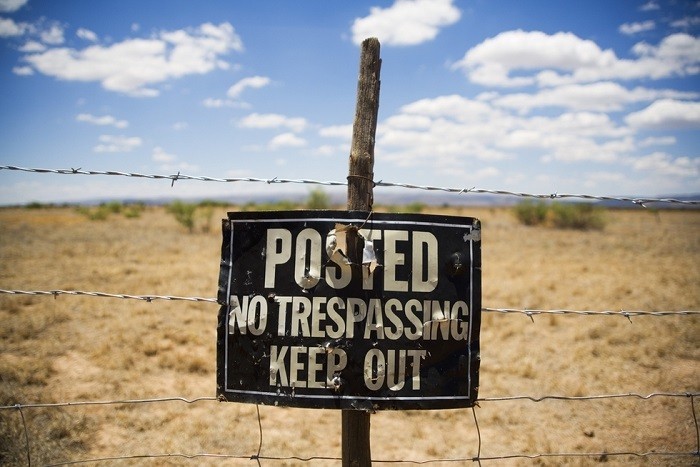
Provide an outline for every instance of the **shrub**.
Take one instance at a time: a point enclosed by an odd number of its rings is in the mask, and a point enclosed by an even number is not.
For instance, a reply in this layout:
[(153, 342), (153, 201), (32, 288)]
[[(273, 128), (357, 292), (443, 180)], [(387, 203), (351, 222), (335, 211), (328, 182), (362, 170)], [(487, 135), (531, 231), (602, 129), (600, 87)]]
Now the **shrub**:
[(424, 203), (416, 201), (408, 204), (404, 207), (404, 212), (407, 213), (420, 213), (424, 210), (426, 206)]
[(103, 206), (92, 208), (87, 207), (83, 206), (78, 206), (75, 211), (92, 221), (102, 221), (107, 219), (109, 215), (110, 211)]
[(145, 209), (145, 205), (142, 203), (135, 203), (124, 207), (122, 211), (124, 216), (127, 218), (139, 218), (142, 213)]
[(548, 208), (546, 204), (542, 202), (536, 202), (528, 200), (518, 204), (515, 208), (515, 215), (522, 224), (529, 226), (541, 225), (546, 221)]
[(582, 230), (602, 230), (605, 225), (604, 213), (603, 209), (592, 204), (588, 203), (554, 203), (551, 210), (552, 214), (551, 216), (553, 225), (558, 228)]
[(172, 214), (179, 223), (188, 229), (191, 234), (194, 230), (194, 217), (197, 206), (196, 204), (181, 202), (183, 201), (175, 200), (167, 207), (167, 211)]
[(604, 210), (601, 208), (590, 203), (555, 203), (549, 204), (541, 202), (526, 201), (517, 205), (514, 212), (520, 223), (528, 226), (547, 225), (562, 229), (591, 230), (602, 230), (605, 225)]
[(120, 214), (122, 211), (123, 207), (122, 203), (121, 203), (117, 201), (113, 201), (109, 202), (100, 204), (99, 208), (106, 211), (107, 213), (114, 214)]
[(319, 210), (324, 209), (329, 209), (331, 203), (329, 195), (321, 188), (316, 188), (309, 193), (307, 200), (306, 205), (308, 209), (315, 209)]

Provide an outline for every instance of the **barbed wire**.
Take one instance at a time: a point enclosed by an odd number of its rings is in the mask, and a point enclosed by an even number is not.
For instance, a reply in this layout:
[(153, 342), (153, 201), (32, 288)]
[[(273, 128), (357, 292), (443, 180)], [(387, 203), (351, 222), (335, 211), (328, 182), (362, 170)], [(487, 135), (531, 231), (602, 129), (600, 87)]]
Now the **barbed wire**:
[[(308, 179), (287, 179), (275, 177), (270, 179), (249, 177), (218, 178), (218, 177), (188, 175), (179, 173), (166, 175), (162, 174), (147, 174), (131, 172), (84, 170), (80, 168), (61, 169), (31, 168), (5, 165), (0, 166), (0, 170), (20, 171), (43, 174), (78, 175), (117, 176), (171, 181), (171, 185), (180, 180), (189, 180), (206, 182), (229, 183), (243, 182), (273, 184), (307, 184), (329, 186), (346, 186), (348, 181), (324, 181)], [(651, 203), (664, 203), (694, 206), (700, 204), (700, 200), (681, 200), (673, 198), (646, 198), (623, 197), (607, 195), (573, 194), (557, 193), (539, 194), (502, 190), (484, 189), (475, 187), (467, 188), (461, 188), (421, 185), (399, 182), (390, 182), (381, 180), (374, 182), (374, 187), (389, 187), (460, 194), (481, 194), (500, 195), (539, 199), (581, 199), (599, 201), (613, 201), (626, 202), (644, 207)]]
[(119, 294), (91, 291), (65, 290), (14, 290), (0, 289), (0, 294), (22, 295), (49, 296), (56, 298), (60, 295), (85, 296), (104, 298), (111, 298), (133, 300), (139, 300), (149, 302), (158, 300), (177, 301), (202, 302), (206, 302), (217, 303), (217, 298), (196, 297), (163, 295), (141, 295)]
[(317, 456), (304, 457), (296, 456), (285, 456), (249, 455), (222, 454), (206, 453), (190, 454), (178, 453), (168, 453), (164, 454), (143, 454), (103, 457), (46, 464), (46, 467), (86, 464), (109, 461), (146, 459), (157, 459), (178, 458), (191, 460), (204, 458), (225, 459), (254, 460), (289, 461), (296, 461), (305, 462), (334, 460), (338, 461), (343, 460), (339, 457)]
[[(680, 391), (678, 392), (657, 392), (646, 394), (635, 393), (631, 392), (627, 393), (593, 395), (583, 396), (549, 395), (540, 396), (522, 395), (485, 397), (476, 399), (476, 403), (484, 403), (514, 401), (528, 401), (538, 403), (550, 400), (569, 401), (585, 401), (605, 399), (632, 398), (644, 400), (663, 397), (674, 398), (692, 398), (700, 396), (700, 392)], [(187, 404), (194, 404), (202, 402), (219, 402), (218, 398), (211, 396), (203, 396), (191, 398), (180, 396), (163, 397), (136, 399), (124, 399), (89, 401), (73, 401), (49, 403), (29, 403), (0, 406), (0, 410), (50, 408), (61, 408), (85, 406), (116, 405), (144, 404), (174, 402), (181, 402)]]
[[(572, 396), (550, 395), (538, 397), (530, 396), (511, 396), (493, 397), (478, 399), (477, 402), (498, 402), (520, 400), (539, 402), (552, 399), (574, 401), (623, 398), (630, 397), (646, 400), (657, 397), (690, 397), (698, 444), (695, 452), (648, 451), (644, 452), (628, 451), (535, 453), (531, 454), (521, 453), (481, 456), (481, 433), (475, 407), (471, 407), (477, 432), (477, 454), (471, 457), (457, 457), (420, 460), (386, 459), (372, 459), (373, 463), (424, 465), (436, 463), (469, 462), (495, 461), (502, 460), (552, 458), (593, 458), (604, 459), (623, 456), (643, 458), (652, 457), (700, 457), (700, 432), (695, 412), (693, 399), (700, 394), (696, 392), (658, 392), (645, 395), (634, 393), (612, 394), (583, 396)], [(212, 453), (199, 453), (195, 454), (177, 453), (134, 454), (119, 456), (110, 456), (53, 463), (46, 465), (55, 466), (74, 465), (112, 461), (146, 459), (170, 459), (174, 458), (191, 459), (209, 458), (214, 459), (234, 459), (255, 461), (261, 466), (260, 460), (309, 462), (316, 461), (342, 461), (342, 458), (333, 456), (284, 456), (262, 455), (263, 437), (263, 429), (259, 406), (256, 404), (259, 433), (259, 439), (257, 453), (249, 455)], [(23, 410), (30, 408), (52, 408), (87, 405), (159, 403), (176, 401), (190, 404), (206, 401), (211, 402), (219, 400), (213, 397), (205, 397), (188, 398), (176, 396), (146, 399), (132, 399), (108, 401), (89, 401), (43, 404), (17, 404), (13, 406), (5, 406), (0, 409), (16, 409), (20, 413), (24, 429), (28, 465), (31, 465), (29, 433)]]
[[(677, 316), (700, 315), (700, 310), (677, 310), (655, 311), (633, 310), (621, 310), (617, 311), (609, 310), (536, 309), (497, 308), (483, 307), (480, 311), (485, 312), (504, 314), (521, 314), (532, 318), (538, 315), (557, 315), (604, 316), (621, 316), (625, 318), (651, 316)], [(109, 298), (144, 301), (149, 302), (160, 300), (171, 301), (178, 301), (218, 303), (216, 298), (208, 297), (161, 295), (148, 294), (144, 295), (139, 295), (93, 291), (67, 290), (34, 290), (0, 289), (0, 294), (40, 296), (52, 296), (56, 298), (61, 295), (94, 297), (101, 298)]]
[[(593, 458), (604, 459), (610, 457), (628, 456), (641, 458), (662, 457), (698, 457), (696, 452), (664, 452), (654, 451), (644, 452), (620, 451), (618, 452), (564, 453), (515, 454), (483, 457), (440, 458), (420, 461), (410, 460), (371, 459), (373, 463), (424, 465), (436, 463), (457, 463), (521, 459), (558, 458), (572, 457), (577, 458)], [(208, 453), (192, 454), (170, 453), (172, 454), (149, 454), (114, 456), (46, 464), (47, 467), (52, 467), (96, 463), (100, 462), (143, 459), (157, 459), (178, 458), (191, 460), (203, 458), (253, 460), (288, 461), (310, 462), (315, 461), (342, 461), (341, 457), (323, 456), (312, 456), (308, 457), (288, 456), (209, 454)]]

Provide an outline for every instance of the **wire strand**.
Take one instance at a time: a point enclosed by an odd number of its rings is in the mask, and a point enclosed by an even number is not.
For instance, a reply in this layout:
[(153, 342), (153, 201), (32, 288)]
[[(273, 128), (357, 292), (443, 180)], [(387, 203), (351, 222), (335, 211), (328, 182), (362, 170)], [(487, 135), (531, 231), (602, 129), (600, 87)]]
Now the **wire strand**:
[[(205, 176), (195, 176), (178, 173), (170, 175), (156, 174), (145, 174), (132, 172), (84, 170), (80, 168), (61, 169), (29, 168), (8, 165), (0, 166), (0, 170), (19, 171), (44, 174), (79, 175), (108, 176), (118, 176), (171, 181), (171, 186), (178, 180), (188, 180), (208, 182), (227, 183), (243, 182), (273, 184), (308, 184), (328, 186), (346, 186), (348, 181), (325, 181), (306, 179), (286, 179), (275, 177), (270, 179), (247, 177), (221, 178)], [(613, 201), (626, 202), (644, 207), (651, 203), (662, 203), (694, 206), (700, 204), (700, 200), (681, 200), (673, 198), (644, 198), (622, 197), (607, 195), (600, 196), (587, 194), (562, 194), (558, 193), (540, 194), (502, 190), (485, 189), (473, 187), (469, 188), (459, 188), (423, 185), (398, 182), (388, 182), (382, 180), (374, 183), (374, 187), (391, 187), (408, 189), (454, 193), (459, 195), (472, 193), (481, 194), (499, 195), (538, 199), (579, 199), (601, 201)]]
[[(692, 398), (700, 396), (700, 392), (678, 392), (657, 392), (648, 394), (628, 393), (594, 395), (582, 396), (550, 395), (539, 396), (523, 395), (485, 397), (476, 399), (476, 403), (484, 403), (526, 400), (537, 403), (549, 400), (572, 401), (585, 401), (605, 399), (632, 398), (647, 400), (660, 397), (677, 398), (690, 398), (693, 404)], [(189, 399), (184, 397), (174, 396), (170, 397), (135, 399), (125, 399), (90, 401), (75, 401), (48, 403), (31, 403), (0, 406), (0, 410), (17, 409), (58, 408), (86, 406), (159, 403), (172, 402), (182, 402), (188, 404), (193, 404), (201, 402), (220, 402), (216, 397), (204, 396)]]
[[(700, 315), (700, 310), (670, 310), (664, 311), (622, 310), (618, 311), (606, 310), (585, 310), (555, 309), (549, 310), (535, 309), (496, 308), (484, 307), (480, 311), (485, 312), (504, 314), (521, 314), (532, 318), (538, 315), (569, 315), (592, 316), (598, 315), (603, 316), (621, 316), (627, 318), (649, 316)], [(159, 300), (172, 301), (184, 301), (195, 302), (218, 303), (216, 298), (189, 296), (157, 295), (152, 294), (144, 295), (138, 295), (92, 291), (66, 290), (34, 290), (0, 289), (0, 294), (17, 295), (50, 296), (56, 298), (61, 295), (136, 300), (151, 302)]]

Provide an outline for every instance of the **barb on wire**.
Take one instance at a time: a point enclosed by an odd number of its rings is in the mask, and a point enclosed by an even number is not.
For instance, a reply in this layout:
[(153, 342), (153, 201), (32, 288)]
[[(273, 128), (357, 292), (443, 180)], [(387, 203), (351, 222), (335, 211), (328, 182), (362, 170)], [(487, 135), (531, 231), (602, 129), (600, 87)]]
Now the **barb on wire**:
[(77, 401), (49, 403), (39, 403), (17, 404), (10, 406), (0, 406), (0, 410), (6, 409), (39, 408), (60, 408), (80, 406), (111, 405), (134, 404), (162, 403), (169, 402), (183, 402), (187, 404), (192, 404), (207, 401), (207, 402), (218, 401), (216, 397), (203, 396), (190, 399), (183, 397), (176, 396), (174, 397), (148, 398), (146, 399), (122, 399), (112, 400), (90, 401)]
[(90, 291), (62, 290), (51, 290), (47, 291), (35, 290), (14, 290), (0, 289), (0, 294), (23, 295), (51, 295), (55, 298), (59, 295), (86, 296), (105, 298), (130, 299), (151, 302), (155, 300), (181, 301), (200, 302), (217, 302), (216, 298), (195, 297), (162, 295), (140, 295), (118, 294)]
[(504, 308), (494, 308), (484, 307), (481, 311), (486, 312), (508, 314), (512, 313), (525, 315), (534, 321), (533, 316), (540, 315), (549, 315), (553, 314), (564, 315), (566, 314), (588, 316), (592, 315), (615, 316), (622, 316), (626, 318), (646, 316), (660, 316), (683, 315), (696, 315), (700, 314), (700, 310), (657, 311), (649, 311), (637, 310), (631, 311), (621, 310), (617, 311), (607, 310), (586, 310), (554, 309), (549, 310), (539, 309), (526, 309)]
[[(700, 205), (700, 200), (681, 200), (673, 198), (640, 198), (609, 196), (601, 196), (586, 194), (562, 194), (558, 193), (542, 194), (475, 188), (457, 188), (410, 184), (411, 183), (388, 182), (381, 180), (373, 183), (375, 187), (390, 187), (462, 194), (472, 193), (511, 196), (540, 199), (580, 199), (600, 201), (614, 201), (627, 202), (644, 207), (650, 203), (664, 203), (686, 205)], [(109, 171), (97, 171), (77, 169), (62, 169), (28, 168), (6, 165), (0, 166), (0, 170), (8, 170), (47, 174), (96, 175), (119, 176), (159, 180), (163, 179), (170, 180), (172, 186), (176, 180), (188, 180), (225, 183), (246, 182), (289, 184), (311, 184), (329, 186), (342, 186), (347, 185), (347, 181), (324, 181), (305, 179), (283, 179), (276, 177), (271, 179), (247, 177), (221, 178), (180, 174), (175, 175), (147, 174), (129, 172)]]
[[(523, 395), (484, 397), (477, 399), (477, 403), (483, 403), (528, 400), (534, 402), (541, 402), (548, 400), (581, 401), (605, 399), (634, 398), (645, 400), (661, 397), (688, 398), (692, 398), (700, 396), (700, 392), (658, 392), (645, 395), (631, 392), (627, 393), (580, 396), (552, 395), (537, 396)], [(202, 402), (218, 402), (217, 397), (205, 396), (190, 398), (175, 396), (155, 398), (106, 400), (92, 401), (76, 401), (49, 403), (31, 403), (0, 406), (0, 410), (16, 409), (55, 408), (101, 405), (142, 404), (155, 403), (180, 402), (191, 404)], [(263, 429), (260, 423), (259, 429)]]
[[(633, 311), (587, 310), (554, 309), (550, 310), (536, 309), (496, 308), (482, 307), (482, 312), (506, 314), (521, 314), (527, 316), (534, 321), (534, 316), (550, 314), (587, 316), (591, 315), (614, 316), (632, 317), (653, 316), (694, 315), (700, 315), (700, 310), (656, 311), (647, 311), (637, 310)], [(110, 293), (95, 291), (63, 290), (34, 290), (0, 289), (0, 294), (19, 295), (50, 296), (56, 298), (60, 295), (81, 296), (138, 300), (150, 302), (157, 300), (217, 303), (217, 299), (210, 297), (199, 297), (164, 295), (138, 295)]]
[[(70, 465), (89, 464), (95, 464), (101, 462), (125, 460), (150, 459), (165, 459), (170, 458), (195, 459), (211, 458), (214, 459), (231, 459), (250, 460), (252, 456), (244, 455), (224, 454), (202, 453), (195, 454), (173, 453), (165, 454), (143, 454), (105, 457), (62, 462), (50, 464), (46, 467), (54, 467)], [(281, 461), (297, 461), (301, 462), (322, 461), (339, 461), (343, 459), (338, 457), (318, 456), (303, 457), (297, 456), (261, 456), (260, 460)]]
[(527, 454), (516, 454), (496, 456), (482, 457), (481, 460), (489, 461), (496, 460), (523, 459), (537, 459), (544, 458), (567, 457), (582, 458), (589, 457), (603, 459), (610, 457), (629, 456), (642, 458), (655, 457), (692, 457), (697, 455), (691, 452), (669, 452), (653, 451), (645, 452), (619, 451), (617, 452), (601, 452), (579, 453), (549, 453)]
[(700, 393), (682, 392), (657, 392), (645, 395), (637, 393), (629, 393), (613, 394), (580, 396), (546, 395), (537, 397), (526, 395), (487, 397), (477, 399), (478, 402), (499, 402), (506, 401), (529, 400), (533, 402), (542, 402), (548, 400), (583, 401), (606, 399), (629, 398), (636, 398), (644, 400), (660, 397), (674, 397), (678, 398), (693, 397), (697, 397)]

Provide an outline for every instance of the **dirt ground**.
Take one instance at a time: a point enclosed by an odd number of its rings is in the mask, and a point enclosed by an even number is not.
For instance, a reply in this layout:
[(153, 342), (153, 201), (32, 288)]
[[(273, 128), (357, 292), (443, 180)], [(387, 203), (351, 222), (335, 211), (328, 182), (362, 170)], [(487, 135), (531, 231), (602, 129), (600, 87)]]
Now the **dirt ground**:
[[(700, 315), (649, 317), (543, 315), (485, 312), (482, 318), (480, 396), (483, 400), (476, 409), (382, 412), (371, 416), (372, 459), (415, 461), (476, 457), (479, 446), (475, 413), (481, 437), (481, 458), (515, 454), (645, 452), (696, 452), (697, 428), (692, 414), (700, 415), (700, 400), (691, 397), (611, 398), (591, 400), (491, 401), (487, 399), (510, 396), (578, 396), (700, 392)], [(33, 296), (0, 294), (0, 405), (177, 397), (191, 398), (215, 396), (217, 304), (203, 302), (144, 301), (74, 296)], [(439, 211), (482, 219), (483, 306), (491, 308), (653, 311), (700, 310), (700, 211), (609, 210), (605, 230), (584, 232), (520, 226), (509, 209), (465, 208)], [(216, 217), (225, 217), (224, 207), (190, 233), (162, 208), (150, 207), (136, 219), (114, 214), (102, 221), (89, 219), (72, 208), (0, 210), (0, 289), (77, 290), (135, 294), (216, 297), (221, 240)], [(249, 465), (260, 444), (256, 405), (202, 401), (190, 404), (174, 401), (138, 404), (116, 404), (0, 410), (0, 465), (26, 465), (25, 419), (33, 466), (108, 457), (199, 453), (241, 455), (243, 459), (164, 457), (109, 461), (99, 465)], [(329, 410), (311, 410), (260, 406), (263, 457), (340, 457), (340, 412)], [(606, 461), (613, 465), (698, 465), (698, 456), (603, 456), (484, 460), (487, 465), (588, 465)], [(299, 465), (300, 459), (262, 460), (262, 465)], [(340, 465), (338, 461), (317, 458), (311, 465)], [(472, 463), (464, 461), (430, 465), (456, 465)]]

